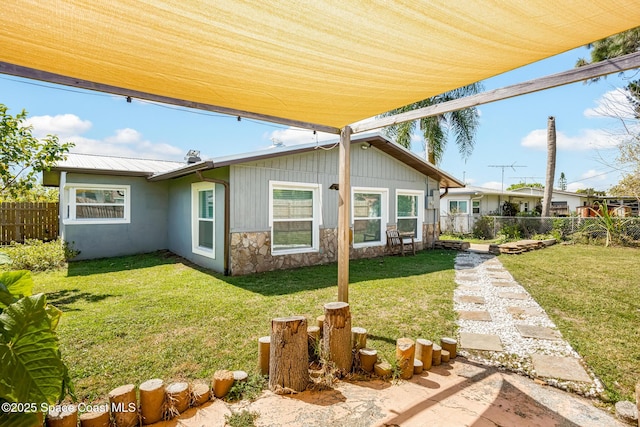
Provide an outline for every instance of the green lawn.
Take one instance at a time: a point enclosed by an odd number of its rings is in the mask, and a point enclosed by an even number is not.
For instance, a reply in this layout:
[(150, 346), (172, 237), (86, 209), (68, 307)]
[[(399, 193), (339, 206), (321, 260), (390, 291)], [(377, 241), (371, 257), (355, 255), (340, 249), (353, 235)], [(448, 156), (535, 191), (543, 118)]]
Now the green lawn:
[(603, 381), (606, 389), (604, 398), (612, 401), (625, 400), (635, 401), (634, 388), (640, 377), (640, 249), (577, 245), (557, 245), (543, 250), (530, 252), (516, 256), (501, 255), (500, 259), (503, 264), (547, 312), (565, 337)]
[[(70, 263), (68, 270), (34, 274), (35, 292), (46, 292), (50, 302), (64, 312), (58, 329), (64, 359), (68, 365), (79, 399), (92, 400), (105, 397), (112, 388), (128, 383), (138, 383), (157, 377), (170, 381), (184, 379), (210, 378), (217, 369), (239, 369), (257, 373), (257, 339), (270, 334), (270, 318), (292, 315), (305, 315), (311, 323), (323, 312), (323, 304), (337, 299), (337, 265), (330, 265), (237, 277), (227, 277), (197, 268), (170, 254), (157, 253), (137, 256)], [(389, 359), (395, 356), (395, 339), (403, 336), (436, 339), (443, 335), (455, 335), (455, 316), (452, 299), (454, 286), (453, 251), (425, 251), (413, 256), (352, 261), (350, 293), (352, 325), (368, 328), (370, 345)]]

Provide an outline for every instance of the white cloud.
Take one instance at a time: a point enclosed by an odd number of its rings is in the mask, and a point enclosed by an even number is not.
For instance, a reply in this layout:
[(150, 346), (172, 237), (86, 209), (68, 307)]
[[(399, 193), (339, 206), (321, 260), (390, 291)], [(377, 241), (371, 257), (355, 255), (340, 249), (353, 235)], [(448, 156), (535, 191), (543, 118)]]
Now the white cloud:
[(25, 120), (25, 124), (33, 126), (33, 135), (38, 138), (42, 138), (49, 134), (57, 135), (58, 137), (63, 138), (81, 134), (89, 130), (93, 126), (90, 121), (81, 119), (77, 116), (73, 114), (63, 114), (54, 116), (47, 115), (41, 116), (34, 116)]
[(566, 191), (572, 192), (576, 192), (578, 190), (586, 188), (585, 184), (581, 182), (577, 182), (568, 184), (567, 185)]
[(116, 130), (116, 135), (105, 138), (105, 142), (111, 144), (126, 144), (137, 143), (142, 140), (142, 134), (134, 129), (128, 128)]
[(485, 188), (487, 188), (497, 190), (501, 190), (502, 188), (502, 183), (497, 181), (488, 181), (490, 182), (486, 182), (480, 185), (480, 187)]
[(52, 133), (58, 136), (61, 142), (71, 142), (76, 145), (70, 150), (75, 153), (105, 155), (124, 157), (157, 159), (174, 160), (182, 160), (184, 153), (182, 149), (165, 143), (155, 143), (145, 139), (139, 131), (130, 128), (118, 129), (113, 134), (101, 139), (90, 138), (82, 136), (93, 127), (91, 121), (82, 119), (74, 114), (64, 114), (53, 116), (35, 116), (26, 120), (27, 125), (33, 125), (33, 135), (40, 138)]
[[(584, 129), (574, 136), (570, 136), (561, 131), (556, 131), (557, 150), (578, 151), (615, 148), (620, 142), (620, 137), (600, 129)], [(520, 141), (523, 147), (539, 150), (547, 150), (547, 129), (537, 129), (532, 131)]]
[(592, 118), (612, 118), (630, 119), (634, 118), (634, 111), (627, 97), (629, 92), (623, 88), (618, 88), (607, 92), (595, 101), (597, 107), (585, 109), (583, 113), (585, 117)]
[(271, 141), (271, 147), (273, 147), (276, 142), (280, 142), (287, 146), (302, 144), (315, 143), (317, 137), (317, 141), (322, 142), (330, 140), (338, 140), (339, 136), (336, 134), (332, 134), (321, 132), (317, 132), (314, 136), (313, 131), (305, 129), (293, 127), (291, 127), (284, 129), (279, 129), (264, 135), (266, 139)]

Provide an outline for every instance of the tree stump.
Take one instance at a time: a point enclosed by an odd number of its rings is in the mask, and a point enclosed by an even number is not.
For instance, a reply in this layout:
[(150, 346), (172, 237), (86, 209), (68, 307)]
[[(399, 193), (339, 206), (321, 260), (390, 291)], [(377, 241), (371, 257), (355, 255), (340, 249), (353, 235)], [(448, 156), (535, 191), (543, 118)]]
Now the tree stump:
[(83, 413), (79, 418), (81, 427), (110, 427), (110, 415), (108, 409), (107, 411), (103, 411), (87, 412)]
[(259, 338), (259, 347), (258, 351), (259, 359), (259, 364), (261, 375), (269, 375), (270, 351), (270, 344), (271, 336), (264, 336)]
[(431, 369), (432, 363), (432, 355), (433, 343), (429, 340), (420, 338), (416, 340), (416, 353), (415, 358), (420, 359), (423, 364), (423, 370), (427, 370)]
[(115, 427), (133, 427), (138, 425), (138, 412), (135, 385), (131, 384), (127, 384), (114, 389), (109, 393), (109, 397), (111, 412), (114, 421)]
[(248, 378), (248, 376), (247, 372), (240, 370), (235, 370), (237, 371), (233, 371), (234, 381), (235, 382), (246, 382)]
[(396, 358), (397, 364), (400, 370), (400, 377), (403, 379), (409, 379), (413, 376), (414, 366), (413, 362), (415, 357), (415, 342), (409, 338), (398, 338), (396, 346)]
[(435, 344), (433, 344), (432, 351), (432, 362), (433, 366), (437, 366), (441, 364), (441, 353), (442, 349), (439, 345)]
[(234, 379), (233, 372), (226, 370), (219, 370), (214, 373), (213, 380), (213, 384), (212, 388), (215, 397), (222, 398), (226, 396), (230, 390), (233, 385)]
[(374, 372), (378, 377), (385, 378), (391, 376), (392, 368), (391, 364), (384, 360), (374, 364)]
[(450, 360), (450, 353), (446, 350), (442, 349), (441, 352), (441, 362), (444, 363), (448, 363)]
[(419, 374), (423, 372), (423, 364), (421, 360), (416, 358), (415, 360), (414, 358), (414, 374)]
[(322, 337), (324, 324), (325, 316), (326, 315), (321, 315), (316, 318), (317, 327), (318, 325), (320, 332), (320, 337)]
[(323, 330), (323, 341), (322, 350), (327, 361), (332, 362), (337, 370), (346, 373), (350, 371), (352, 363), (351, 330), (351, 318), (349, 304), (344, 302), (332, 302), (324, 305), (325, 315)]
[(158, 422), (162, 419), (163, 411), (163, 407), (165, 399), (164, 381), (161, 379), (152, 379), (142, 383), (139, 387), (140, 397), (140, 411), (143, 425), (152, 424)]
[(374, 366), (377, 361), (377, 351), (373, 349), (367, 348), (363, 348), (358, 351), (360, 362), (360, 366), (364, 371), (369, 372), (373, 372)]
[(310, 381), (308, 361), (308, 350), (307, 319), (302, 316), (293, 316), (289, 317), (272, 319), (271, 341), (269, 379), (269, 386), (271, 390), (279, 394), (300, 392), (306, 389)]
[(77, 427), (78, 418), (77, 409), (75, 405), (64, 405), (61, 411), (53, 410), (49, 411), (46, 418), (47, 426), (52, 427)]
[(194, 407), (200, 406), (209, 401), (211, 396), (211, 392), (210, 388), (208, 384), (202, 381), (199, 381), (192, 384), (191, 391), (191, 406)]
[(367, 329), (360, 327), (351, 327), (351, 336), (352, 348), (357, 351), (363, 348), (366, 348), (367, 334)]
[(188, 382), (177, 382), (169, 384), (165, 389), (167, 401), (170, 410), (175, 416), (185, 411), (189, 408), (190, 398), (190, 392)]
[(315, 362), (320, 359), (319, 355), (320, 351), (319, 347), (320, 343), (320, 327), (312, 325), (307, 327), (308, 345), (309, 358), (309, 362)]
[(442, 349), (448, 351), (451, 359), (452, 359), (456, 358), (457, 354), (457, 342), (455, 339), (448, 337), (442, 337), (441, 340), (441, 345)]

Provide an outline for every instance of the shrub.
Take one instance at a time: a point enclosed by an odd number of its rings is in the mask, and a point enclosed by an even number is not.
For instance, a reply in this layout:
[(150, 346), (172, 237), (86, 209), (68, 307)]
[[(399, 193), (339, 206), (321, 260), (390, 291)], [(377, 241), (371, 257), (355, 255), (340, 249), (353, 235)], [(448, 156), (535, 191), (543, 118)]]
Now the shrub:
[(12, 242), (10, 247), (6, 248), (5, 252), (11, 260), (10, 267), (13, 270), (43, 271), (60, 268), (65, 265), (66, 261), (78, 255), (79, 252), (71, 249), (70, 245), (58, 238), (57, 240), (48, 242), (43, 242), (39, 240), (26, 240), (24, 244), (20, 244)]
[(511, 224), (504, 224), (501, 229), (500, 234), (504, 236), (508, 240), (519, 240), (521, 237), (521, 231), (520, 227), (518, 223), (513, 223)]
[(478, 220), (476, 221), (473, 227), (472, 231), (474, 238), (481, 239), (491, 239), (494, 237), (493, 232), (493, 218), (488, 216), (483, 216)]

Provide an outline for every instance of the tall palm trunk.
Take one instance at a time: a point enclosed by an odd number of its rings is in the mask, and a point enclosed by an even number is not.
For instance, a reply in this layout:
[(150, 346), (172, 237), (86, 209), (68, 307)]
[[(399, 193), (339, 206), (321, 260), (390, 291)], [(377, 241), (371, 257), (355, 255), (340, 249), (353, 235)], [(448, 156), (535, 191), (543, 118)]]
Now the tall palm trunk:
[(546, 179), (544, 193), (542, 212), (542, 217), (546, 217), (550, 216), (550, 211), (554, 180), (555, 176), (556, 156), (556, 134), (555, 119), (553, 116), (549, 116), (548, 120), (547, 137), (547, 148), (548, 152), (547, 163)]

